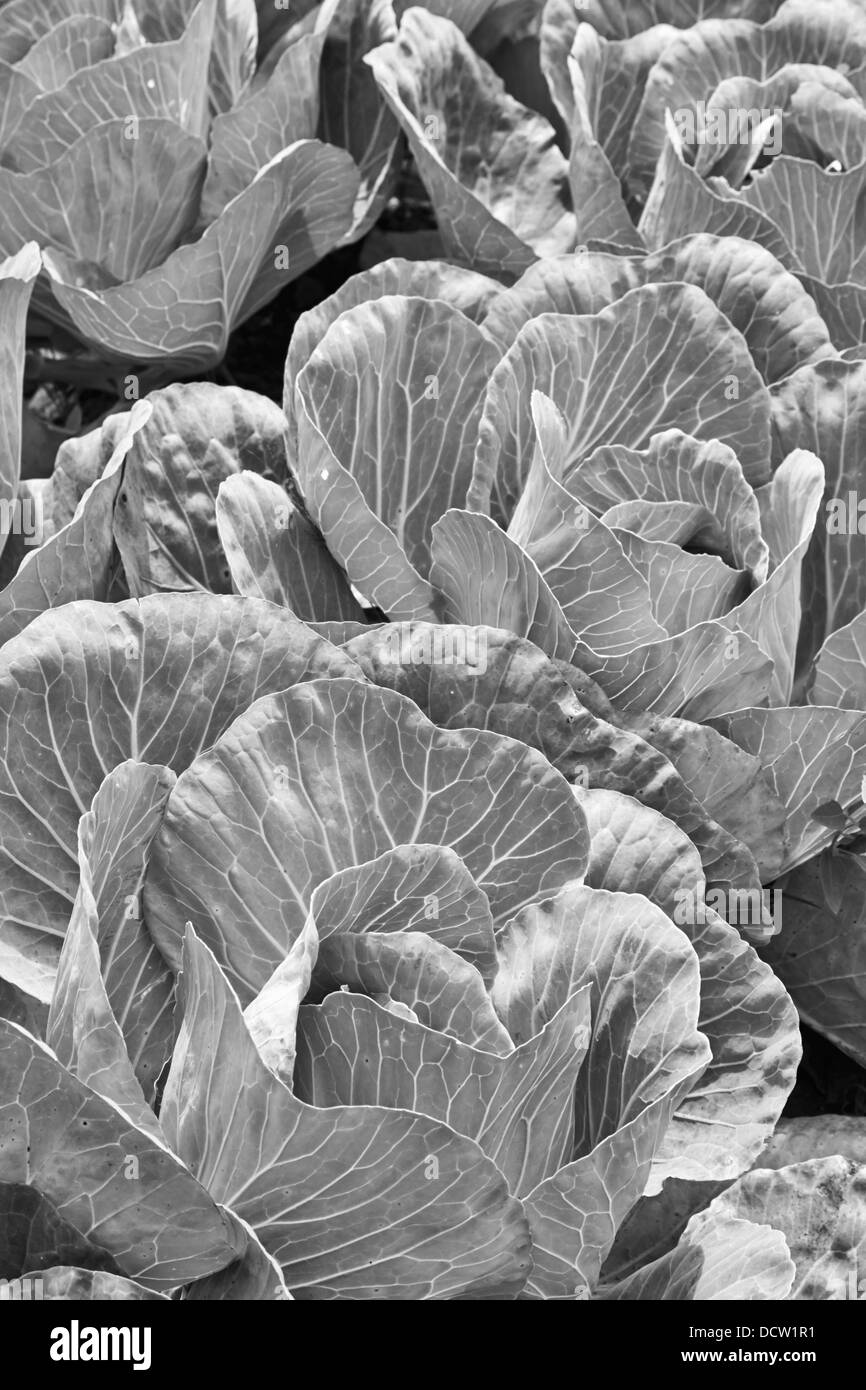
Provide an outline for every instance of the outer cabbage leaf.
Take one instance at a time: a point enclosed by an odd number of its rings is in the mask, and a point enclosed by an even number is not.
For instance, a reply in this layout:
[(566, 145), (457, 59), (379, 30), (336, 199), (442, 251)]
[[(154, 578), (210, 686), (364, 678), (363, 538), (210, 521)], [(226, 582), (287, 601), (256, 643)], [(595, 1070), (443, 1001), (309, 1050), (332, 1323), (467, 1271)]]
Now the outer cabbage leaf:
[[(509, 1197), (497, 1169), (471, 1140), (424, 1116), (372, 1106), (339, 1106), (325, 1111), (302, 1104), (264, 1065), (248, 1032), (238, 1001), (206, 946), (188, 932), (183, 969), (184, 1021), (166, 1088), (161, 1119), (174, 1144), (215, 1197), (253, 1227), (266, 1250), (280, 1263), (287, 1286), (303, 1299), (446, 1298), (508, 1284), (520, 1288), (528, 1266), (525, 1224), (518, 1202)], [(427, 1182), (424, 1168), (439, 1175)]]
[(850, 1297), (852, 1288), (856, 1291), (866, 1243), (866, 1168), (856, 1162), (837, 1155), (794, 1164), (775, 1170), (757, 1168), (743, 1176), (715, 1200), (707, 1210), (705, 1220), (729, 1216), (766, 1223), (784, 1235), (797, 1271), (788, 1297), (793, 1301), (840, 1300)]
[(68, 522), (60, 527), (44, 544), (27, 554), (10, 582), (0, 593), (0, 646), (18, 635), (41, 613), (80, 600), (107, 601), (111, 592), (115, 569), (113, 526), (115, 507), (124, 476), (124, 464), (138, 433), (148, 421), (151, 407), (148, 402), (138, 402), (128, 414), (120, 417), (120, 428), (112, 434), (116, 441), (104, 470), (85, 491)]
[(597, 1297), (607, 1300), (647, 1301), (726, 1301), (783, 1300), (788, 1298), (794, 1279), (795, 1267), (783, 1234), (768, 1225), (759, 1225), (728, 1214), (711, 1215), (702, 1213), (692, 1219), (674, 1250), (640, 1269), (621, 1283), (601, 1289)]
[(81, 336), (97, 345), (103, 354), (162, 365), (169, 358), (175, 372), (193, 373), (217, 363), (224, 354), (230, 332), (290, 281), (306, 271), (339, 241), (350, 221), (358, 175), (348, 155), (314, 140), (298, 140), (261, 168), (252, 182), (232, 200), (198, 240), (179, 247), (165, 261), (125, 285), (94, 284), (85, 270), (58, 251), (45, 252), (45, 265), (51, 277), (53, 293)]
[(778, 886), (784, 901), (784, 927), (782, 933), (767, 945), (765, 956), (796, 1002), (801, 1018), (862, 1065), (866, 1064), (866, 1026), (864, 1022), (864, 1000), (866, 996), (866, 922), (863, 917), (866, 900), (866, 877), (860, 857), (827, 849), (785, 875)]
[(170, 1149), (131, 1124), (123, 1112), (80, 1082), (44, 1045), (13, 1024), (0, 1019), (0, 1134), (0, 1183), (26, 1183), (50, 1202), (59, 1215), (85, 1238), (110, 1254), (122, 1272), (159, 1291), (219, 1270), (235, 1258), (235, 1239), (228, 1218)]
[(775, 792), (786, 808), (788, 844), (781, 872), (797, 867), (830, 844), (835, 831), (812, 817), (814, 809), (833, 799), (844, 807), (859, 801), (863, 766), (863, 751), (866, 746), (866, 713), (823, 706), (742, 709), (710, 720), (715, 728), (760, 760)]
[[(408, 696), (441, 727), (477, 727), (519, 738), (537, 748), (572, 782), (624, 792), (673, 820), (698, 845), (708, 883), (757, 885), (757, 870), (751, 854), (733, 835), (755, 847), (768, 867), (780, 863), (781, 845), (773, 858), (774, 834), (785, 814), (779, 804), (777, 822), (768, 813), (769, 785), (760, 779), (760, 763), (703, 726), (636, 716), (631, 721), (612, 707), (598, 691), (590, 698), (588, 681), (572, 668), (551, 662), (533, 644), (501, 629), (406, 624), (365, 631), (346, 643), (346, 650), (371, 680)], [(711, 818), (719, 808), (732, 833)], [(697, 740), (699, 745), (692, 763), (687, 760)], [(709, 789), (709, 814), (701, 799)]]
[(798, 367), (836, 354), (826, 325), (800, 281), (763, 246), (734, 235), (716, 236), (705, 232), (684, 237), (641, 257), (587, 251), (582, 255), (547, 257), (529, 268), (511, 289), (503, 291), (488, 311), (483, 325), (507, 348), (524, 322), (544, 312), (596, 313), (632, 289), (648, 283), (678, 281), (693, 284), (704, 291), (745, 338), (755, 364), (768, 385), (782, 379)]
[(2, 827), (0, 914), (4, 931), (16, 925), (63, 935), (78, 885), (76, 827), (108, 771), (129, 757), (166, 764), (179, 772), (260, 695), (317, 674), (354, 671), (348, 658), (318, 638), (288, 612), (255, 600), (207, 595), (170, 595), (116, 604), (79, 603), (47, 611), (1, 649), (0, 658), (4, 741), (9, 750), (0, 770), (0, 823)]
[[(699, 1085), (681, 1101), (654, 1158), (652, 1192), (670, 1175), (693, 1181), (734, 1177), (754, 1161), (770, 1134), (794, 1083), (801, 1052), (796, 1010), (774, 973), (704, 899), (704, 884), (696, 851), (683, 834), (656, 813), (614, 792), (592, 791), (578, 794), (591, 830), (591, 855), (586, 880), (589, 886), (643, 894), (668, 914), (690, 940), (699, 959), (701, 981), (699, 1026), (712, 1046), (712, 1059)], [(764, 907), (760, 899), (748, 922), (760, 941), (768, 936), (762, 925)], [(735, 913), (742, 916), (738, 898)]]
[(58, 1260), (81, 1267), (117, 1271), (117, 1267), (109, 1254), (91, 1243), (78, 1231), (60, 1216), (49, 1201), (32, 1186), (3, 1182), (0, 1187), (0, 1278), (8, 1280), (55, 1265)]
[(498, 278), (515, 278), (539, 255), (571, 251), (576, 241), (575, 221), (564, 196), (568, 169), (549, 122), (508, 96), (501, 81), (450, 22), (415, 6), (404, 13), (396, 40), (373, 51), (367, 58), (384, 97), (402, 126), (434, 205), (445, 247), (450, 259)]
[(589, 1154), (568, 1164), (530, 1193), (524, 1201), (532, 1239), (532, 1271), (527, 1284), (527, 1296), (546, 1299), (588, 1298), (597, 1284), (600, 1270), (622, 1222), (640, 1197), (649, 1178), (653, 1156), (668, 1123), (674, 1098), (666, 1096), (646, 1108), (635, 1118), (600, 1144)]

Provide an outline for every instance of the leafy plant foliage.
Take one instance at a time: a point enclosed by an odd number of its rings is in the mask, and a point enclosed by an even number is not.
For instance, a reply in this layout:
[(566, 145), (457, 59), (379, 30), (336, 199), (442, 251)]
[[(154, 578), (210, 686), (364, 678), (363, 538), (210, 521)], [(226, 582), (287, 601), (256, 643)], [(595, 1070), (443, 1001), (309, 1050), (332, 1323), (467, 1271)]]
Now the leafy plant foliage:
[[(246, 0), (11, 0), (0, 9), (1, 268), (0, 617), (0, 1278), (41, 1278), (47, 1299), (346, 1300), (791, 1300), (850, 1298), (866, 1249), (866, 1142), (861, 1121), (784, 1119), (801, 1056), (800, 1019), (865, 1066), (866, 580), (858, 499), (865, 427), (866, 11), (858, 0), (648, 0), (642, 4), (441, 0), (429, 7), (341, 0), (282, 8)], [(283, 401), (189, 376), (222, 360), (230, 331), (331, 251), (367, 237), (410, 157), (435, 213), (440, 255), (377, 257), (299, 317), (289, 344)], [(22, 478), (22, 392), (28, 309), (126, 369), (158, 368), (165, 382), (61, 445), (49, 478)], [(503, 64), (508, 46), (537, 60), (519, 83)]]

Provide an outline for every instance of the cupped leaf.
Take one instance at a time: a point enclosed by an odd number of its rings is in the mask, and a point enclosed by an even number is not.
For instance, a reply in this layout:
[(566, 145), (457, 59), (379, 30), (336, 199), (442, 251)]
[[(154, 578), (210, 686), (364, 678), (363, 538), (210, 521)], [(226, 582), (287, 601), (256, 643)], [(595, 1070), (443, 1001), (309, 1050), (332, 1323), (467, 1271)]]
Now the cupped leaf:
[(614, 304), (591, 317), (542, 314), (525, 325), (492, 376), (481, 422), (469, 506), (508, 519), (521, 490), (532, 451), (531, 388), (550, 396), (569, 426), (564, 472), (601, 444), (615, 443), (641, 449), (659, 429), (676, 427), (702, 440), (720, 438), (735, 451), (748, 481), (754, 484), (769, 479), (770, 400), (741, 336), (700, 289), (689, 284), (650, 285), (629, 292)]
[(710, 1045), (698, 1029), (700, 998), (699, 964), (693, 948), (660, 908), (638, 894), (610, 892), (576, 884), (566, 887), (553, 899), (525, 909), (502, 929), (498, 941), (500, 971), (493, 988), (493, 1004), (518, 1044), (538, 1033), (575, 990), (589, 988), (591, 1005), (591, 1038), (585, 1067), (577, 1079), (572, 1157), (584, 1157), (664, 1096), (684, 1097), (710, 1059)]
[(664, 638), (665, 630), (653, 617), (649, 587), (638, 567), (630, 561), (618, 537), (606, 525), (589, 514), (561, 483), (567, 467), (568, 441), (566, 424), (553, 402), (541, 392), (533, 391), (530, 403), (535, 434), (535, 447), (524, 489), (508, 527), (508, 537), (523, 547), (556, 598), (577, 640), (601, 655), (622, 653), (643, 642)]
[(603, 42), (591, 25), (579, 24), (567, 61), (571, 83), (572, 119), (569, 131), (570, 141), (569, 180), (577, 227), (577, 235), (581, 243), (593, 238), (611, 241), (621, 246), (641, 250), (644, 244), (628, 211), (619, 176), (595, 131), (596, 114), (603, 99), (607, 55)]
[(620, 42), (619, 36), (597, 30), (603, 36), (598, 44), (580, 35), (582, 13), (568, 0), (547, 0), (543, 11), (540, 32), (540, 62), (554, 101), (569, 132), (574, 127), (579, 93), (586, 101), (591, 115), (593, 135), (627, 190), (629, 181), (628, 148), (632, 125), (640, 105), (648, 74), (665, 47), (677, 37), (676, 31), (669, 23), (661, 22)]
[(308, 1003), (315, 1004), (332, 992), (351, 988), (382, 1003), (401, 1005), (420, 1024), (487, 1053), (506, 1054), (513, 1051), (511, 1041), (496, 1016), (479, 971), (441, 941), (423, 932), (406, 930), (384, 933), (375, 930), (334, 933), (322, 942)]
[(47, 0), (36, 9), (26, 0), (11, 0), (4, 7), (2, 40), (0, 44), (0, 56), (9, 63), (18, 63), (34, 45), (57, 25), (61, 24), (71, 16), (86, 13), (109, 24), (117, 20), (120, 15), (120, 0), (87, 0), (84, 5), (81, 0)]
[(566, 202), (567, 166), (549, 122), (508, 96), (502, 83), (451, 22), (415, 6), (403, 14), (397, 38), (373, 51), (367, 58), (384, 97), (401, 124), (433, 202), (446, 250), (452, 260), (500, 278), (515, 278), (539, 255), (571, 251), (576, 241), (575, 219)]
[(209, 80), (209, 93), (212, 109), (221, 112), (229, 110), (244, 97), (255, 72), (258, 35), (258, 21), (255, 0), (217, 0), (217, 14), (210, 57)]
[(338, 1106), (324, 1111), (301, 1103), (264, 1065), (248, 1032), (237, 1000), (207, 947), (190, 931), (185, 942), (183, 975), (184, 1019), (165, 1093), (161, 1119), (173, 1143), (214, 1196), (249, 1224), (280, 1265), (287, 1286), (302, 1299), (443, 1298), (483, 1292), (486, 1286), (520, 1288), (528, 1268), (526, 1228), (519, 1203), (508, 1196), (503, 1178), (474, 1142), (426, 1116), (375, 1106)]
[(798, 449), (786, 457), (769, 484), (759, 490), (758, 497), (762, 515), (772, 519), (765, 528), (784, 553), (776, 561), (768, 580), (727, 612), (725, 621), (731, 628), (745, 633), (758, 643), (773, 661), (773, 678), (769, 693), (769, 703), (783, 705), (790, 701), (794, 689), (796, 648), (802, 619), (801, 584), (804, 559), (814, 533), (825, 482), (824, 470), (820, 460), (806, 450)]
[(733, 633), (718, 620), (702, 623), (682, 633), (632, 648), (623, 654), (601, 655), (577, 641), (559, 601), (532, 558), (488, 516), (476, 512), (451, 510), (433, 528), (431, 578), (444, 599), (445, 613), (452, 622), (506, 628), (536, 644), (551, 658), (575, 664), (599, 683), (606, 695), (624, 711), (684, 715), (700, 720), (742, 701), (744, 691), (751, 691), (756, 703), (766, 697), (772, 677), (772, 662), (746, 633)]
[(341, 314), (361, 304), (392, 295), (443, 300), (478, 324), (502, 289), (497, 282), (475, 272), (443, 261), (418, 261), (392, 258), (346, 280), (334, 294), (300, 316), (293, 330), (286, 361), (283, 406), (289, 424), (290, 456), (293, 466), (298, 466), (295, 384), (300, 372), (331, 326)]
[(731, 631), (722, 620), (713, 619), (620, 655), (601, 656), (581, 645), (574, 654), (575, 664), (600, 685), (609, 699), (626, 713), (655, 713), (702, 721), (749, 698), (759, 703), (767, 697), (773, 679), (773, 663), (749, 634)]
[(511, 287), (502, 290), (490, 304), (482, 320), (483, 328), (501, 347), (504, 354), (513, 343), (520, 329), (531, 319), (543, 313), (596, 314), (631, 290), (639, 287), (644, 281), (636, 257), (583, 249), (571, 255), (547, 256), (532, 264)]
[(778, 226), (799, 265), (806, 274), (826, 283), (853, 281), (862, 284), (866, 275), (866, 255), (863, 248), (862, 228), (866, 201), (866, 161), (846, 172), (829, 172), (808, 161), (783, 156), (772, 161), (768, 167), (755, 172), (748, 186), (739, 195), (742, 200)]
[(388, 296), (402, 296), (443, 300), (475, 323), (482, 323), (493, 303), (504, 292), (496, 281), (467, 269), (444, 261), (428, 260), (417, 261), (394, 257), (347, 279), (332, 295), (300, 316), (293, 330), (286, 362), (284, 409), (291, 423), (294, 411), (294, 389), (296, 378), (331, 326), (341, 314), (359, 305)]
[(142, 597), (157, 592), (203, 588), (216, 592), (230, 592), (229, 574), (218, 534), (215, 504), (221, 482), (246, 468), (280, 482), (287, 478), (285, 419), (277, 405), (256, 393), (204, 382), (170, 386), (145, 398), (153, 411), (130, 451), (114, 519), (114, 532), (132, 597)]
[(320, 6), (320, 20), (311, 32), (300, 35), (283, 49), (274, 68), (260, 73), (254, 89), (246, 91), (239, 103), (230, 102), (216, 118), (211, 128), (208, 173), (202, 196), (202, 218), (207, 223), (213, 221), (231, 200), (250, 184), (260, 169), (296, 140), (315, 138), (317, 131), (319, 94), (319, 66), (328, 19), (333, 15), (334, 2)]
[(59, 153), (48, 166), (20, 173), (0, 169), (0, 194), (9, 213), (3, 243), (34, 237), (73, 260), (95, 266), (94, 275), (107, 285), (135, 279), (163, 261), (192, 230), (208, 152), (203, 141), (164, 119), (141, 119), (131, 135), (126, 117), (99, 124)]
[[(486, 384), (500, 356), (483, 331), (456, 309), (438, 301), (411, 297), (385, 296), (345, 311), (325, 334), (297, 378), (298, 404), (324, 441), (337, 469), (351, 475), (373, 518), (387, 525), (412, 568), (424, 577), (430, 568), (430, 526), (451, 507), (464, 506), (471, 477), (475, 440)], [(330, 493), (342, 490), (336, 481), (330, 489), (317, 455), (298, 462), (301, 488), (330, 548), (348, 570), (359, 540), (342, 525), (329, 525)]]
[(256, 597), (291, 609), (302, 620), (363, 621), (363, 610), (353, 595), (347, 579), (328, 550), (321, 535), (301, 513), (283, 488), (253, 472), (246, 470), (221, 482), (215, 505), (217, 530), (228, 564), (235, 593)]
[(299, 1008), (309, 989), (319, 950), (319, 940), (314, 921), (310, 916), (285, 957), (244, 1012), (245, 1023), (262, 1059), (271, 1070), (291, 1089), (296, 1051), (296, 1033)]
[(370, 507), (359, 484), (335, 456), (326, 439), (308, 413), (298, 391), (296, 470), (307, 510), (313, 517), (331, 552), (341, 563), (349, 580), (364, 598), (395, 620), (433, 617), (435, 596), (430, 584), (410, 562), (396, 534)]
[(98, 937), (98, 913), (90, 882), (85, 880), (80, 887), (64, 942), (46, 1032), (46, 1041), (58, 1059), (83, 1085), (112, 1103), (123, 1113), (129, 1123), (159, 1145), (163, 1142), (157, 1119), (147, 1103), (127, 1053), (122, 1032), (113, 1013), (102, 975)]
[(169, 595), (118, 604), (79, 603), (47, 611), (3, 647), (0, 657), (0, 698), (9, 750), (0, 770), (0, 823), (2, 827), (0, 914), (3, 922), (63, 935), (78, 886), (76, 828), (108, 771), (130, 757), (183, 769), (260, 695), (318, 674), (354, 671), (349, 659), (316, 636), (288, 612), (255, 600), (207, 595)]
[[(153, 839), (164, 813), (166, 802), (176, 778), (169, 768), (130, 761), (119, 764), (104, 780), (79, 826), (79, 861), (81, 878), (69, 929), (80, 917), (85, 920), (78, 930), (86, 936), (88, 923), (96, 939), (106, 1000), (121, 1032), (127, 1056), (148, 1103), (152, 1103), (161, 1071), (170, 1056), (174, 1038), (174, 978), (150, 937), (142, 912), (141, 891)], [(65, 947), (67, 957), (75, 948)]]
[(788, 63), (808, 62), (848, 70), (861, 66), (866, 55), (866, 28), (859, 10), (821, 6), (814, 10), (800, 4), (785, 4), (779, 14), (763, 25), (743, 19), (707, 19), (688, 29), (667, 46), (648, 77), (641, 104), (633, 126), (629, 152), (632, 175), (637, 185), (647, 187), (665, 138), (665, 111), (694, 113), (698, 102), (709, 97), (721, 79), (740, 75), (762, 80)]
[(338, 933), (424, 932), (472, 964), (488, 984), (497, 969), (493, 921), (487, 897), (457, 854), (449, 846), (416, 844), (398, 846), (365, 863), (338, 871), (314, 888), (309, 909), (321, 942)]
[(761, 515), (757, 497), (745, 478), (733, 449), (717, 440), (704, 442), (676, 430), (665, 430), (652, 436), (645, 450), (634, 450), (615, 444), (600, 446), (568, 473), (563, 481), (572, 495), (601, 516), (624, 503), (634, 503), (634, 528), (645, 534), (641, 523), (644, 505), (663, 504), (666, 515), (678, 500), (695, 506), (700, 519), (677, 543), (723, 557), (730, 566), (751, 570), (759, 582), (766, 578), (770, 556), (761, 531)]
[(622, 527), (629, 523), (608, 513), (606, 519), (612, 523), (613, 533), (630, 562), (646, 582), (650, 594), (649, 605), (653, 620), (668, 634), (677, 635), (702, 622), (721, 617), (749, 593), (749, 575), (744, 571), (731, 570), (719, 557), (687, 554), (674, 544), (644, 536)]
[(208, 124), (207, 75), (217, 0), (200, 0), (182, 34), (169, 42), (146, 45), (77, 71), (60, 90), (44, 94), (22, 113), (20, 123), (10, 135), (16, 169), (25, 174), (57, 163), (82, 136), (87, 137), (103, 123), (127, 121), (126, 143), (135, 144), (138, 128), (150, 119), (169, 121), (192, 137), (205, 138)]
[[(313, 890), (337, 869), (360, 864), (404, 843), (451, 846), (489, 897), (495, 922), (582, 872), (588, 848), (581, 816), (567, 783), (537, 752), (514, 740), (476, 730), (440, 731), (407, 698), (352, 680), (335, 679), (294, 688), (254, 704), (177, 783), (155, 851), (144, 895), (148, 924), (164, 954), (178, 966), (185, 921), (191, 920), (216, 953), (245, 997), (257, 992), (304, 925)], [(463, 793), (455, 800), (451, 789), (459, 778)]]
[(297, 141), (265, 165), (198, 240), (179, 247), (165, 261), (129, 283), (109, 287), (93, 281), (92, 272), (54, 250), (45, 256), (55, 298), (74, 324), (75, 331), (106, 354), (144, 362), (171, 362), (175, 372), (194, 373), (221, 360), (232, 329), (338, 244), (350, 219), (357, 173), (347, 154), (313, 140)]
[(735, 235), (714, 236), (705, 233), (682, 238), (646, 256), (643, 264), (645, 275), (653, 280), (680, 280), (699, 286), (713, 300), (735, 328), (743, 334), (757, 368), (768, 385), (781, 380), (799, 367), (836, 355), (826, 327), (815, 304), (796, 277), (763, 245)]
[(352, 227), (346, 234), (347, 241), (359, 238), (374, 225), (394, 185), (402, 144), (400, 124), (382, 98), (375, 77), (365, 59), (367, 54), (396, 36), (395, 10), (389, 0), (352, 0), (339, 6), (329, 29), (324, 49), (320, 123), (322, 138), (349, 151), (361, 176)]
[(615, 256), (599, 252), (547, 258), (530, 267), (511, 289), (503, 291), (486, 316), (483, 326), (508, 348), (522, 324), (543, 312), (595, 313), (644, 283), (680, 281), (693, 284), (704, 291), (743, 335), (758, 370), (768, 384), (778, 381), (800, 366), (836, 355), (827, 327), (800, 281), (762, 246), (734, 235), (716, 236), (700, 232), (644, 256)]
[(43, 496), (45, 536), (49, 536), (72, 519), (87, 489), (104, 473), (119, 440), (128, 427), (132, 410), (142, 411), (147, 407), (136, 401), (129, 411), (117, 411), (107, 415), (99, 427), (64, 440), (58, 447), (51, 476), (46, 481)]
[(445, 614), (451, 622), (506, 629), (538, 646), (547, 656), (568, 662), (574, 654), (578, 642), (561, 606), (537, 566), (521, 547), (502, 531), (492, 518), (479, 512), (452, 509), (433, 526), (431, 580), (443, 597)]
[(683, 145), (669, 112), (666, 117), (667, 136), (638, 225), (646, 245), (655, 252), (686, 233), (710, 233), (719, 238), (732, 236), (755, 243), (769, 252), (788, 270), (796, 273), (802, 269), (780, 230), (771, 219), (739, 198), (724, 180), (712, 184), (704, 180), (686, 160)]
[[(149, 420), (151, 406), (142, 400), (129, 413), (118, 417), (118, 427), (107, 433), (115, 442), (104, 468), (83, 494), (68, 520), (42, 545), (26, 554), (11, 582), (0, 593), (0, 646), (18, 635), (38, 616), (48, 610), (81, 600), (107, 601), (111, 592), (116, 567), (113, 540), (113, 525), (116, 501), (124, 478), (124, 464), (139, 432)], [(95, 462), (98, 469), (103, 459), (98, 455)]]

